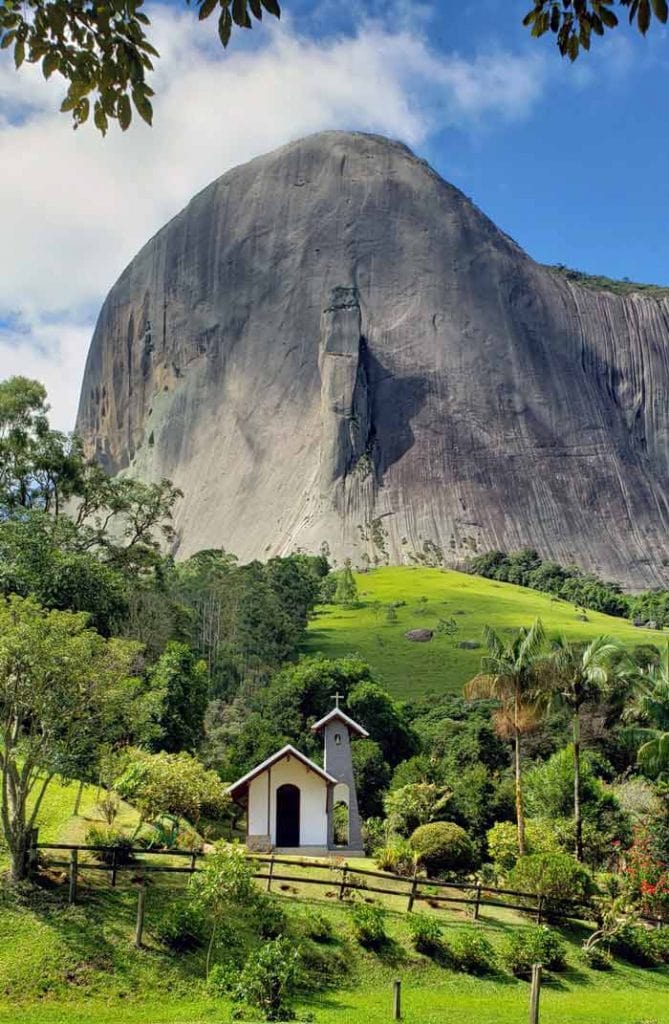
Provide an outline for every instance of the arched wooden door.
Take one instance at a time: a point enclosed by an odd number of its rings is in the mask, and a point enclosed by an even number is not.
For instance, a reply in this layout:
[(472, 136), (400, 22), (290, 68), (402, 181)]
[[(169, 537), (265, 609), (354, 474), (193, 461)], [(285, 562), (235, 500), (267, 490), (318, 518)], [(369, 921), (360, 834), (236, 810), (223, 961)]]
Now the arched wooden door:
[(300, 791), (298, 787), (292, 784), (283, 784), (276, 790), (276, 845), (280, 847), (298, 847), (300, 843)]

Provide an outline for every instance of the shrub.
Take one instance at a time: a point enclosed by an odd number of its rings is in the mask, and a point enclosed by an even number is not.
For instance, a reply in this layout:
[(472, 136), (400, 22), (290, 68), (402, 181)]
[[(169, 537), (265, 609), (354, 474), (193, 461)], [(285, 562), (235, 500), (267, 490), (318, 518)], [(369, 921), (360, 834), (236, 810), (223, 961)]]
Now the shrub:
[(258, 936), (263, 939), (275, 939), (282, 935), (286, 930), (287, 919), (286, 914), (275, 898), (259, 894), (260, 899), (257, 899), (253, 907), (253, 917)]
[(359, 943), (367, 949), (379, 949), (389, 940), (385, 928), (385, 922), (386, 912), (380, 906), (363, 904), (358, 904), (353, 907), (351, 914), (354, 934)]
[(584, 964), (590, 968), (597, 971), (606, 971), (611, 969), (613, 964), (613, 959), (610, 953), (600, 945), (596, 945), (581, 949), (581, 958)]
[(565, 853), (538, 853), (519, 858), (515, 866), (508, 876), (508, 882), (512, 888), (538, 896), (542, 896), (546, 899), (545, 909), (549, 913), (572, 901), (579, 902), (587, 901), (595, 890), (591, 877), (587, 869), (570, 855)]
[(304, 933), (308, 938), (317, 943), (324, 944), (332, 942), (334, 935), (334, 929), (331, 920), (317, 910), (308, 910), (303, 917), (303, 927)]
[(134, 859), (132, 852), (133, 844), (132, 838), (115, 828), (108, 826), (92, 826), (86, 831), (85, 840), (86, 845), (106, 847), (106, 849), (95, 853), (95, 858), (103, 863), (111, 866), (115, 860), (117, 865), (130, 864)]
[(517, 977), (521, 978), (530, 977), (533, 963), (542, 963), (546, 969), (558, 972), (566, 968), (566, 948), (559, 935), (545, 926), (539, 926), (513, 932), (507, 939), (502, 951), (502, 960), (509, 971)]
[(365, 820), (362, 825), (362, 837), (364, 850), (367, 856), (373, 856), (386, 845), (387, 839), (387, 829), (385, 821), (378, 817), (370, 817)]
[(325, 948), (311, 940), (305, 940), (300, 946), (300, 959), (299, 982), (300, 988), (309, 993), (325, 988), (339, 987), (348, 973), (349, 965), (347, 958), (341, 950), (334, 948)]
[(488, 940), (475, 927), (461, 929), (448, 938), (447, 948), (452, 965), (460, 970), (473, 974), (485, 974), (494, 970), (496, 958), (494, 949)]
[(653, 946), (657, 959), (663, 963), (669, 964), (669, 928), (665, 925), (651, 933)]
[[(498, 872), (504, 874), (512, 870), (519, 856), (517, 826), (509, 821), (499, 821), (487, 833), (487, 842), (489, 854)], [(527, 854), (558, 852), (558, 847), (552, 823), (528, 819), (526, 823), (525, 832), (525, 845)]]
[(475, 856), (475, 849), (466, 832), (459, 826), (450, 822), (435, 822), (418, 827), (411, 836), (410, 843), (416, 853), (418, 862), (425, 868), (428, 873), (437, 875), (447, 872), (461, 872), (470, 870), (474, 866)]
[(434, 958), (443, 952), (443, 944), (440, 924), (433, 917), (422, 913), (408, 914), (408, 924), (412, 946), (416, 951), (430, 957)]
[(220, 998), (228, 994), (234, 990), (239, 974), (239, 969), (235, 964), (215, 964), (209, 972), (207, 979), (207, 990), (214, 998)]
[(265, 944), (250, 954), (231, 992), (234, 1002), (245, 1004), (260, 1012), (267, 1021), (287, 1020), (295, 1018), (290, 1005), (290, 997), (298, 980), (299, 966), (299, 951), (292, 942), (285, 938), (278, 938)]
[(376, 851), (375, 859), (377, 867), (383, 871), (388, 871), (400, 875), (409, 876), (413, 874), (416, 864), (416, 859), (413, 847), (408, 840), (397, 837), (388, 842), (384, 847)]
[(655, 944), (653, 933), (641, 926), (630, 924), (621, 929), (615, 937), (612, 944), (613, 951), (631, 964), (641, 967), (656, 967), (660, 961)]
[(204, 941), (205, 923), (202, 913), (196, 906), (189, 902), (176, 902), (167, 905), (162, 911), (152, 927), (152, 932), (157, 940), (172, 949), (180, 952), (189, 950), (200, 946)]

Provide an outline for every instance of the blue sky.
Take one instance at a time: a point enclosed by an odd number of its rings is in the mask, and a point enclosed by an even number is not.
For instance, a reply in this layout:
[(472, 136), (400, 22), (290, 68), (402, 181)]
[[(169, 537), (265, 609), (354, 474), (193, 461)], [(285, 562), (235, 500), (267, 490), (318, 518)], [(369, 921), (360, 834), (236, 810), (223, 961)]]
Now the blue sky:
[[(624, 24), (606, 40), (595, 40), (592, 50), (573, 65), (559, 57), (552, 35), (535, 41), (521, 24), (531, 0), (426, 0), (397, 4), (396, 16), (420, 27), (434, 50), (446, 54), (456, 52), (467, 58), (504, 51), (541, 60), (544, 83), (528, 115), (500, 123), (488, 122), (477, 130), (438, 126), (418, 148), (440, 173), (459, 187), (538, 261), (554, 263), (560, 262), (591, 272), (669, 285), (669, 236), (666, 225), (669, 184), (669, 134), (667, 130), (667, 95), (669, 91), (669, 33), (656, 25), (646, 39)], [(334, 32), (354, 32), (356, 23), (349, 9), (360, 8), (377, 17), (388, 7), (387, 0), (373, 0), (347, 5), (334, 1), (319, 7), (308, 0), (287, 0), (284, 8), (305, 19), (305, 26), (318, 39)]]
[(372, 130), (402, 139), (466, 194), (538, 261), (562, 263), (594, 273), (669, 284), (669, 241), (666, 225), (669, 149), (665, 98), (669, 84), (669, 37), (656, 27), (645, 41), (625, 25), (572, 66), (561, 60), (551, 37), (533, 41), (520, 23), (530, 0), (283, 0), (284, 19), (238, 34), (225, 54), (217, 43), (214, 18), (201, 25), (184, 3), (150, 4), (154, 38), (162, 55), (154, 79), (157, 96), (154, 128), (136, 124), (125, 135), (113, 129), (103, 141), (89, 126), (75, 133), (58, 109), (64, 86), (55, 79), (45, 83), (38, 69), (26, 68), (16, 75), (9, 52), (0, 52), (0, 164), (3, 168), (3, 230), (0, 236), (0, 376), (23, 372), (46, 382), (57, 426), (73, 426), (83, 364), (98, 309), (114, 280), (143, 243), (198, 190), (232, 166), (309, 132), (330, 128)]

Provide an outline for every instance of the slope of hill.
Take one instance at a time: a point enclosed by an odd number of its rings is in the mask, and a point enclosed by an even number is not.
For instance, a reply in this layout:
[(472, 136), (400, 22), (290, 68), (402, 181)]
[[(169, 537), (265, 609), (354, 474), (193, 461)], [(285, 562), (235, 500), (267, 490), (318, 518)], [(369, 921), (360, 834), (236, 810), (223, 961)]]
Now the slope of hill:
[[(148, 891), (143, 950), (133, 948), (137, 891), (125, 874), (113, 890), (103, 878), (82, 878), (79, 905), (66, 906), (66, 880), (52, 882), (50, 889), (12, 897), (7, 890), (0, 890), (0, 1024), (184, 1024), (211, 1024), (235, 1019), (229, 999), (213, 996), (204, 983), (205, 948), (171, 951), (154, 937), (154, 928), (164, 910), (184, 901), (184, 886), (155, 879)], [(403, 1019), (409, 1024), (516, 1024), (527, 1019), (529, 985), (499, 970), (481, 978), (439, 965), (411, 949), (406, 912), (391, 909), (388, 898), (379, 900), (387, 909), (388, 947), (375, 953), (363, 950), (354, 940), (350, 906), (320, 895), (277, 897), (294, 929), (304, 916), (315, 909), (333, 924), (335, 939), (321, 950), (323, 967), (331, 981), (330, 987), (302, 995), (297, 1004), (297, 1020), (312, 1020), (317, 1024), (384, 1024), (391, 1019), (393, 978), (403, 978)], [(553, 1024), (659, 1024), (664, 1021), (669, 968), (640, 969), (618, 958), (612, 970), (604, 974), (585, 967), (579, 957), (582, 929), (565, 930), (568, 968), (564, 973), (547, 977), (542, 997), (542, 1021)], [(533, 928), (533, 924), (507, 908), (484, 908), (476, 929), (499, 951), (511, 931)], [(426, 910), (440, 921), (447, 942), (469, 925), (469, 916), (454, 910)]]
[[(484, 649), (482, 633), (485, 624), (501, 632), (529, 625), (538, 615), (552, 637), (563, 632), (568, 638), (587, 639), (606, 632), (630, 647), (661, 641), (662, 633), (636, 628), (625, 620), (588, 611), (584, 622), (572, 604), (532, 590), (453, 571), (430, 568), (399, 567), (378, 569), (356, 575), (360, 607), (351, 610), (332, 605), (321, 607), (310, 624), (306, 649), (308, 653), (322, 652), (331, 658), (356, 653), (369, 662), (380, 681), (396, 696), (410, 698), (431, 691), (460, 693), (463, 684), (477, 672)], [(422, 643), (405, 640), (407, 630), (428, 628), (436, 632), (431, 642)], [(394, 604), (396, 621), (389, 621), (388, 608)]]

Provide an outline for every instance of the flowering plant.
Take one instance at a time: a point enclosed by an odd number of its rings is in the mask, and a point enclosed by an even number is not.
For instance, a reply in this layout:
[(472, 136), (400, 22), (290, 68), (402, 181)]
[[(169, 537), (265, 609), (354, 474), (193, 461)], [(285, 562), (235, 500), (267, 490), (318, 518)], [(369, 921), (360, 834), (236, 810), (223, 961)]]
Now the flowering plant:
[(651, 834), (646, 827), (640, 826), (635, 831), (633, 844), (627, 852), (623, 865), (623, 873), (630, 885), (632, 891), (638, 899), (642, 913), (663, 918), (669, 916), (669, 854), (658, 849)]

